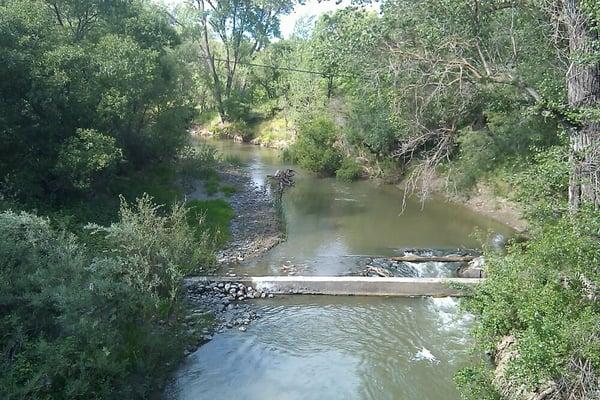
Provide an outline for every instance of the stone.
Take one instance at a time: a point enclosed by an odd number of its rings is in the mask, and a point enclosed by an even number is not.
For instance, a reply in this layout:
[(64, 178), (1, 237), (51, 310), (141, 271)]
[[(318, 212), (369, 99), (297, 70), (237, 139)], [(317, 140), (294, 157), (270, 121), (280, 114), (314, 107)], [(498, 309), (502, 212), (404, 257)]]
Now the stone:
[(274, 297), (275, 296), (271, 293), (269, 293), (268, 295), (268, 299), (269, 297), (270, 299)]
[(484, 278), (486, 274), (484, 269), (485, 263), (484, 257), (482, 256), (474, 259), (467, 264), (462, 266), (458, 268), (457, 272), (457, 276), (461, 278)]
[(238, 329), (240, 330), (238, 331), (244, 332), (248, 329), (244, 326), (240, 326)]

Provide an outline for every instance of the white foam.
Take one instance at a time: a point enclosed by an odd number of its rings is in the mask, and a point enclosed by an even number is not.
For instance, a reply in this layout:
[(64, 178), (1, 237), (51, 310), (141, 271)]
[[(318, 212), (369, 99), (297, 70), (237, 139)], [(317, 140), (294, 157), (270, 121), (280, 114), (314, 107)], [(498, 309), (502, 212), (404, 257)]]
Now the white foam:
[(447, 277), (451, 276), (452, 272), (450, 268), (448, 268), (447, 263), (439, 262), (411, 263), (407, 262), (405, 263), (417, 270), (419, 277)]
[(440, 362), (429, 350), (424, 347), (422, 347), (415, 355), (412, 360), (420, 361), (422, 360), (427, 361), (432, 363), (436, 363), (436, 364)]
[(440, 298), (431, 298), (430, 301), (429, 307), (436, 315), (439, 321), (440, 329), (447, 331), (459, 330), (463, 330), (473, 318), (472, 314), (465, 313), (459, 310), (458, 305), (458, 299), (450, 297), (442, 297)]

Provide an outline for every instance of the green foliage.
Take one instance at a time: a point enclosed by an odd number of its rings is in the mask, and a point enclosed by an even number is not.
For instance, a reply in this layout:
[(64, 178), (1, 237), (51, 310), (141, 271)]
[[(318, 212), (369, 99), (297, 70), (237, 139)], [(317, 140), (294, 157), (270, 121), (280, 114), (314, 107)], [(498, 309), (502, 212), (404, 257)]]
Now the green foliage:
[(567, 149), (563, 146), (555, 146), (539, 153), (534, 156), (531, 164), (525, 169), (513, 177), (513, 185), (515, 189), (515, 198), (523, 207), (528, 220), (538, 224), (552, 221), (565, 214), (568, 194), (569, 168)]
[(178, 360), (187, 341), (180, 318), (181, 306), (174, 293), (179, 289), (181, 276), (203, 258), (198, 248), (207, 250), (205, 242), (194, 240), (187, 226), (183, 209), (179, 207), (162, 217), (148, 198), (143, 198), (134, 208), (124, 203), (121, 212), (122, 220), (106, 228), (94, 227), (99, 234), (105, 234), (105, 251), (94, 254), (69, 234), (52, 229), (48, 220), (31, 214), (7, 212), (0, 213), (0, 329), (0, 347), (4, 350), (0, 357), (0, 397), (7, 400), (28, 399), (146, 399), (152, 396), (162, 383), (168, 368)]
[(216, 148), (206, 143), (201, 142), (191, 146), (187, 146), (178, 152), (177, 168), (178, 174), (186, 178), (197, 177), (207, 174), (216, 164), (219, 156)]
[(461, 129), (458, 133), (457, 143), (459, 151), (450, 164), (453, 171), (452, 176), (457, 189), (466, 190), (495, 170), (503, 168), (513, 172), (519, 172), (524, 166), (537, 162), (531, 159), (533, 155), (559, 143), (556, 122), (551, 119), (547, 119), (537, 116), (511, 112), (516, 103), (512, 102), (509, 94), (495, 93), (489, 98), (495, 102), (487, 106), (490, 110), (481, 115), (486, 124), (477, 130), (470, 126)]
[(300, 125), (297, 142), (293, 144), (290, 150), (292, 158), (300, 165), (310, 171), (323, 175), (334, 175), (341, 165), (343, 157), (341, 151), (335, 146), (338, 139), (338, 130), (332, 119), (326, 115), (322, 114), (311, 118)]
[(355, 159), (350, 157), (345, 157), (336, 172), (336, 178), (346, 182), (350, 182), (360, 178), (362, 173), (362, 169)]
[(184, 206), (175, 204), (165, 216), (161, 211), (162, 206), (155, 205), (150, 196), (144, 195), (132, 206), (122, 199), (119, 213), (120, 221), (107, 227), (90, 224), (87, 228), (97, 235), (102, 234), (108, 248), (117, 257), (127, 260), (127, 273), (121, 278), (130, 285), (157, 298), (166, 298), (175, 303), (180, 286), (181, 278), (184, 274), (199, 273), (210, 269), (213, 263), (210, 244), (207, 236), (195, 234), (202, 229), (203, 219), (194, 219), (188, 214)]
[[(42, 0), (10, 0), (0, 3), (0, 90), (3, 94), (0, 110), (0, 176), (9, 178), (20, 200), (31, 203), (52, 201), (57, 205), (76, 191), (79, 196), (101, 191), (114, 173), (122, 176), (134, 169), (143, 169), (149, 164), (171, 159), (185, 142), (187, 124), (191, 117), (187, 88), (178, 81), (185, 76), (181, 63), (173, 54), (179, 39), (164, 13), (146, 2), (96, 1), (67, 0), (50, 4)], [(115, 168), (121, 156), (127, 162)]]
[(76, 136), (69, 138), (59, 151), (56, 166), (56, 173), (69, 183), (75, 188), (80, 190), (89, 189), (92, 183), (98, 181), (100, 174), (107, 175), (114, 172), (118, 162), (122, 160), (122, 153), (120, 149), (116, 147), (116, 143), (114, 138), (101, 134), (94, 130), (86, 130), (78, 129)]
[(460, 391), (463, 400), (501, 400), (502, 398), (492, 384), (493, 374), (493, 369), (486, 366), (479, 365), (474, 367), (465, 367), (455, 374), (454, 380)]
[(586, 361), (591, 363), (592, 371), (600, 369), (600, 343), (597, 339), (595, 326), (600, 322), (600, 308), (597, 301), (600, 276), (597, 266), (600, 261), (600, 244), (597, 239), (600, 228), (597, 212), (585, 212), (576, 217), (566, 216), (556, 223), (545, 225), (537, 238), (522, 245), (516, 243), (505, 257), (486, 252), (488, 279), (478, 287), (475, 296), (467, 301), (468, 309), (477, 315), (476, 336), (484, 349), (492, 350), (503, 336), (513, 334), (516, 338), (516, 348), (520, 356), (512, 359), (508, 369), (509, 377), (518, 383), (530, 386), (563, 377), (569, 380), (578, 380), (577, 371), (570, 370), (571, 362)]
[(230, 197), (231, 196), (238, 191), (236, 187), (231, 186), (227, 185), (222, 185), (219, 189), (226, 197)]
[[(204, 237), (207, 233), (218, 247), (222, 246), (231, 238), (230, 229), (230, 222), (234, 215), (233, 209), (227, 202), (221, 199), (203, 201), (199, 200), (191, 200), (186, 203), (188, 223), (194, 228), (196, 237)], [(198, 221), (203, 221), (200, 225), (195, 224)]]

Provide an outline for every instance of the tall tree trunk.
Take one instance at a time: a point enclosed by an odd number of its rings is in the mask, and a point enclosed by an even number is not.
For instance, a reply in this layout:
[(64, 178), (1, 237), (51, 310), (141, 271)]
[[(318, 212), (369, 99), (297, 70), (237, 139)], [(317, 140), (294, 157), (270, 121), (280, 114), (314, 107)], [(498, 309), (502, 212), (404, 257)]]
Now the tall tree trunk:
[[(586, 56), (592, 55), (594, 51), (593, 44), (598, 41), (598, 33), (594, 28), (590, 19), (583, 11), (579, 0), (564, 0), (564, 14), (568, 32), (570, 56), (572, 60), (567, 76), (568, 103), (571, 109), (575, 111), (587, 108), (592, 108), (600, 106), (600, 64), (596, 61), (592, 62), (585, 60)], [(570, 157), (571, 171), (569, 183), (569, 206), (572, 211), (576, 211), (583, 204), (592, 204), (596, 207), (600, 206), (600, 122), (584, 118), (570, 131)]]
[(203, 43), (202, 47), (204, 51), (204, 57), (212, 74), (213, 82), (213, 89), (215, 101), (217, 104), (217, 108), (222, 122), (226, 122), (226, 114), (222, 97), (222, 86), (220, 78), (219, 78), (215, 63), (215, 59), (211, 51), (208, 29), (208, 24), (206, 11), (204, 1), (202, 0), (197, 0), (202, 17)]

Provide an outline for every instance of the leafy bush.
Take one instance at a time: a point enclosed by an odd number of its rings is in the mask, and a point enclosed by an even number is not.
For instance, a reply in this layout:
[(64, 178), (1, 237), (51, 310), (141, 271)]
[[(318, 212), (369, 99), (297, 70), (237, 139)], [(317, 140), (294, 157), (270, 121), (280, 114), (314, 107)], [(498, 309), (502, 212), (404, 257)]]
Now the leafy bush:
[(161, 215), (161, 207), (154, 204), (151, 197), (144, 195), (133, 206), (121, 199), (120, 221), (107, 227), (90, 224), (88, 228), (95, 234), (105, 234), (104, 238), (111, 253), (125, 262), (128, 266), (121, 278), (130, 285), (157, 298), (163, 298), (175, 303), (182, 276), (189, 273), (205, 271), (213, 266), (213, 257), (207, 235), (194, 234), (202, 225), (202, 219), (190, 220), (183, 205), (174, 204), (167, 215)]
[(147, 399), (155, 393), (167, 371), (179, 358), (187, 341), (179, 315), (181, 307), (176, 296), (182, 274), (194, 263), (202, 258), (196, 247), (206, 248), (203, 244), (190, 238), (190, 230), (185, 223), (183, 210), (180, 206), (167, 216), (160, 216), (157, 208), (145, 197), (134, 208), (124, 203), (121, 212), (122, 220), (108, 228), (95, 227), (96, 232), (106, 234), (104, 253), (92, 254), (71, 235), (52, 229), (48, 220), (31, 214), (7, 212), (0, 213), (0, 345), (3, 351), (0, 355), (0, 398), (8, 400), (27, 399)]
[(343, 181), (350, 182), (359, 178), (362, 173), (362, 169), (359, 165), (354, 158), (346, 157), (342, 162), (340, 168), (336, 172), (336, 177)]
[(213, 135), (218, 138), (230, 138), (241, 137), (244, 142), (250, 141), (253, 137), (253, 133), (246, 122), (242, 120), (237, 120), (239, 121), (221, 123), (213, 128)]
[(64, 145), (60, 148), (55, 171), (63, 180), (63, 185), (71, 185), (73, 188), (81, 190), (89, 189), (95, 181), (99, 179), (101, 175), (108, 176), (111, 172), (115, 172), (118, 162), (122, 160), (123, 155), (121, 150), (116, 146), (116, 142), (114, 138), (100, 133), (92, 129), (78, 129), (76, 135), (68, 139)]
[(484, 365), (477, 366), (464, 368), (457, 372), (454, 378), (454, 380), (460, 391), (464, 400), (500, 400), (502, 399), (496, 388), (495, 389), (492, 383), (494, 370)]
[(291, 146), (290, 150), (287, 154), (300, 165), (308, 170), (321, 175), (332, 176), (342, 164), (343, 156), (340, 150), (335, 146), (338, 139), (338, 130), (333, 120), (328, 115), (320, 114), (300, 124), (297, 141)]
[(562, 146), (555, 146), (537, 154), (532, 159), (533, 163), (524, 170), (514, 176), (512, 182), (516, 189), (515, 198), (524, 208), (525, 213), (528, 219), (534, 222), (551, 221), (561, 216), (566, 210), (566, 205), (568, 194), (569, 167), (567, 149)]
[(460, 130), (457, 137), (458, 155), (452, 161), (452, 177), (458, 189), (469, 189), (496, 169), (504, 168), (510, 172), (516, 171), (531, 162), (531, 156), (544, 151), (557, 143), (556, 124), (552, 119), (547, 120), (537, 116), (525, 115), (512, 104), (506, 104), (494, 97), (499, 104), (490, 105), (500, 111), (485, 111), (485, 126), (475, 130), (471, 125)]
[(213, 146), (207, 143), (200, 142), (193, 146), (186, 146), (179, 151), (177, 159), (178, 173), (184, 177), (195, 177), (216, 165), (219, 155), (217, 149)]
[[(477, 288), (475, 296), (467, 300), (467, 308), (477, 315), (476, 336), (484, 349), (491, 351), (504, 335), (514, 335), (519, 356), (512, 359), (507, 370), (510, 379), (518, 383), (530, 387), (548, 380), (572, 382), (585, 382), (594, 382), (600, 370), (600, 342), (597, 328), (600, 323), (600, 268), (600, 243), (597, 236), (600, 231), (600, 217), (596, 211), (587, 211), (578, 216), (566, 216), (555, 224), (546, 224), (536, 239), (528, 243), (513, 245), (505, 257), (486, 251), (488, 279)], [(572, 369), (573, 365), (588, 362), (590, 369)]]

